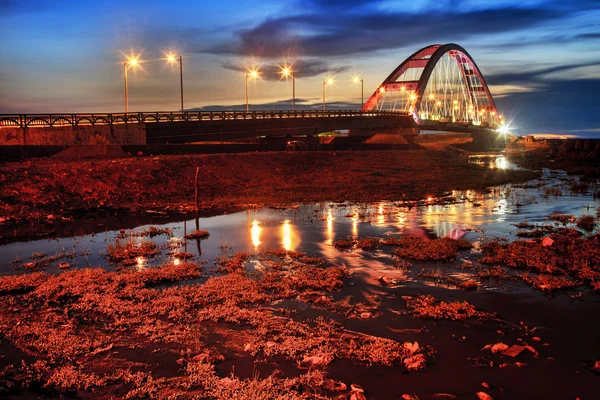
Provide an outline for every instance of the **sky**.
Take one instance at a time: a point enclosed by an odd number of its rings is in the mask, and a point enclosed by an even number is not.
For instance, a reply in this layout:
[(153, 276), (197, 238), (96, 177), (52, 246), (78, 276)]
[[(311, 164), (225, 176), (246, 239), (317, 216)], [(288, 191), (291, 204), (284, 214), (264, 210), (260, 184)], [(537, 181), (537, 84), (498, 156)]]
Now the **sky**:
[(458, 43), (470, 53), (486, 78), (499, 109), (519, 133), (600, 133), (600, 0), (564, 1), (522, 0), (431, 0), (418, 1), (366, 0), (190, 0), (182, 1), (132, 0), (74, 1), (0, 0), (0, 113), (124, 112), (123, 61), (133, 55), (141, 61), (139, 68), (129, 68), (129, 111), (177, 110), (179, 106), (179, 66), (165, 62), (165, 52), (183, 56), (185, 109), (241, 108), (245, 100), (245, 70), (252, 67), (261, 69), (260, 79), (249, 85), (250, 102), (255, 109), (290, 108), (292, 93), (291, 81), (277, 75), (278, 66), (293, 62), (296, 73), (297, 104), (307, 107), (322, 102), (322, 82), (325, 77), (334, 76), (336, 84), (327, 92), (328, 103), (342, 108), (359, 108), (360, 88), (350, 80), (354, 74), (364, 79), (365, 98), (407, 57), (420, 48), (435, 43)]

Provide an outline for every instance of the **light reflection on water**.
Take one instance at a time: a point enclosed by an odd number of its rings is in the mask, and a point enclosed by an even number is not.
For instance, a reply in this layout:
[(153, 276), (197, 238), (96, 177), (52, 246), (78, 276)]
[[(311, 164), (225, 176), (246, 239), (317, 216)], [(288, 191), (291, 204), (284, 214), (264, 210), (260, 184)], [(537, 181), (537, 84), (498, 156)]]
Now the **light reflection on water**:
[(494, 154), (481, 154), (479, 155), (473, 155), (469, 156), (469, 162), (478, 165), (485, 166), (491, 169), (517, 169), (518, 167), (514, 164), (509, 162), (504, 155)]
[[(263, 250), (273, 248), (302, 251), (324, 258), (333, 263), (363, 270), (364, 268), (391, 269), (391, 257), (379, 252), (377, 258), (366, 258), (363, 252), (341, 252), (333, 247), (333, 241), (346, 236), (360, 237), (410, 234), (425, 238), (445, 237), (462, 238), (476, 244), (482, 236), (515, 238), (517, 224), (524, 221), (541, 223), (553, 212), (578, 215), (585, 213), (593, 216), (598, 203), (589, 195), (572, 195), (568, 192), (569, 184), (564, 174), (547, 174), (546, 186), (550, 184), (562, 188), (563, 197), (544, 196), (544, 187), (533, 181), (526, 185), (500, 186), (484, 192), (470, 191), (453, 191), (443, 202), (437, 199), (417, 205), (413, 202), (409, 204), (386, 201), (371, 204), (327, 203), (306, 204), (290, 209), (277, 209), (265, 208), (223, 215), (155, 226), (159, 228), (167, 227), (173, 231), (174, 237), (157, 236), (152, 239), (141, 237), (130, 238), (134, 244), (153, 239), (163, 251), (156, 259), (136, 259), (136, 268), (144, 268), (164, 262), (180, 263), (179, 251), (194, 253), (198, 259), (211, 261), (224, 252)], [(110, 267), (105, 258), (106, 245), (115, 240), (118, 230), (90, 235), (58, 239), (13, 243), (0, 247), (0, 274), (24, 273), (22, 266), (13, 271), (14, 265), (10, 263), (17, 257), (26, 263), (33, 252), (43, 252), (51, 256), (64, 250), (90, 253), (85, 257), (79, 256), (69, 262), (74, 267)], [(204, 241), (182, 240), (197, 226), (210, 232), (210, 237)], [(45, 271), (60, 272), (55, 263)], [(171, 249), (178, 242), (185, 244), (179, 249)], [(133, 230), (149, 229), (150, 224)]]
[(251, 236), (252, 244), (255, 250), (261, 244), (260, 237), (262, 229), (259, 222), (255, 219), (254, 219), (252, 223), (252, 226), (250, 230)]

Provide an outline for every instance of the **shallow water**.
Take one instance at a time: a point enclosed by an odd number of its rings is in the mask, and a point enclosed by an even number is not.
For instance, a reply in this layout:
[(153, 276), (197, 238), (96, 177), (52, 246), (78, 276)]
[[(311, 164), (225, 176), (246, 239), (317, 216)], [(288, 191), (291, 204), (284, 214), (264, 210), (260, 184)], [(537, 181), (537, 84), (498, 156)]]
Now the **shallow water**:
[[(159, 225), (144, 225), (125, 232), (123, 239), (118, 239), (119, 230), (71, 237), (18, 242), (0, 246), (0, 274), (26, 273), (23, 263), (31, 262), (32, 253), (45, 253), (48, 257), (70, 252), (74, 257), (58, 259), (43, 269), (49, 272), (60, 272), (58, 262), (68, 262), (71, 268), (95, 267), (114, 268), (105, 258), (107, 246), (117, 241), (138, 243), (149, 240), (155, 241), (162, 249), (160, 256), (149, 260), (139, 257), (137, 267), (143, 268), (169, 261), (179, 262), (176, 252), (183, 251), (194, 254), (196, 258), (212, 264), (216, 257), (228, 253), (279, 248), (306, 252), (323, 258), (332, 263), (362, 270), (366, 267), (373, 269), (388, 268), (393, 264), (389, 251), (363, 252), (346, 252), (337, 250), (333, 245), (334, 240), (345, 237), (391, 236), (409, 234), (427, 238), (444, 237), (463, 238), (477, 245), (482, 238), (503, 237), (513, 241), (520, 222), (545, 223), (549, 215), (555, 212), (577, 215), (595, 215), (599, 202), (593, 198), (593, 187), (585, 194), (571, 193), (570, 188), (574, 179), (563, 172), (545, 170), (542, 179), (519, 185), (504, 185), (482, 191), (454, 191), (442, 199), (426, 198), (419, 202), (406, 203), (386, 201), (368, 204), (340, 203), (319, 203), (298, 205), (287, 209), (265, 208)], [(472, 158), (472, 162), (483, 164), (491, 168), (514, 168), (501, 156), (481, 156)], [(130, 237), (130, 233), (146, 230), (151, 226), (170, 229), (174, 236)], [(193, 231), (197, 227), (210, 231), (210, 238), (200, 241), (183, 239), (184, 235)], [(168, 249), (167, 244), (177, 242), (183, 244), (177, 250)], [(453, 274), (465, 274), (458, 270)], [(261, 267), (254, 264), (249, 267)]]

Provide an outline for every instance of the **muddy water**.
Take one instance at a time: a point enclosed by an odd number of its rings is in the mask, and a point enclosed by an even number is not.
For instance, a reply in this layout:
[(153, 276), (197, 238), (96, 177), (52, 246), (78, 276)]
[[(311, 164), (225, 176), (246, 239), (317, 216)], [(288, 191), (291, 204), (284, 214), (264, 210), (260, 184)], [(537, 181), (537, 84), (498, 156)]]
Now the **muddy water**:
[[(343, 237), (394, 236), (409, 234), (426, 238), (444, 237), (463, 238), (475, 244), (486, 238), (501, 237), (515, 240), (517, 230), (516, 225), (522, 222), (544, 223), (552, 212), (577, 215), (587, 214), (594, 215), (599, 202), (592, 197), (593, 187), (586, 193), (572, 193), (570, 189), (574, 179), (562, 172), (546, 170), (541, 178), (522, 185), (505, 185), (482, 191), (454, 191), (442, 198), (429, 198), (410, 203), (385, 201), (371, 204), (337, 203), (302, 204), (286, 209), (253, 209), (235, 213), (159, 225), (145, 225), (123, 232), (113, 231), (62, 238), (17, 242), (0, 246), (0, 274), (25, 273), (24, 263), (31, 262), (34, 253), (58, 258), (43, 269), (48, 272), (59, 272), (58, 263), (67, 261), (71, 268), (95, 267), (113, 268), (105, 257), (108, 244), (153, 240), (163, 249), (158, 257), (151, 259), (139, 258), (137, 268), (144, 268), (168, 261), (178, 262), (177, 251), (193, 253), (197, 259), (212, 263), (216, 256), (243, 250), (250, 251), (277, 248), (307, 252), (324, 258), (333, 263), (359, 268), (391, 265), (391, 256), (384, 251), (371, 253), (337, 251), (332, 245), (335, 240)], [(514, 168), (501, 156), (472, 157), (472, 162), (486, 165), (491, 168)], [(210, 231), (210, 238), (201, 241), (183, 240), (183, 236), (193, 231), (196, 227)], [(151, 227), (171, 229), (173, 236), (161, 235), (151, 238), (135, 235)], [(178, 250), (167, 249), (168, 244), (182, 243)]]

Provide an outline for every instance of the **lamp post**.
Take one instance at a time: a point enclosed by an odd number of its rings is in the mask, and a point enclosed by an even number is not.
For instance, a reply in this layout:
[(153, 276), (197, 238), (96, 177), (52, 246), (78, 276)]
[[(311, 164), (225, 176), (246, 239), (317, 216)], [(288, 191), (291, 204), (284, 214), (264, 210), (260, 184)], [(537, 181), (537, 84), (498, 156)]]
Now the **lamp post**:
[(334, 81), (333, 78), (328, 78), (323, 81), (323, 111), (326, 111), (326, 86), (329, 85), (333, 85)]
[(292, 103), (292, 110), (295, 111), (295, 73), (292, 69), (291, 67), (285, 66), (281, 69), (281, 73), (282, 77), (291, 77), (292, 79), (292, 92), (293, 96)]
[(364, 105), (364, 80), (361, 78), (357, 76), (353, 77), (353, 82), (357, 84), (358, 83), (360, 82), (361, 86), (361, 110)]
[(254, 69), (253, 70), (249, 70), (245, 75), (245, 85), (246, 105), (246, 112), (250, 111), (249, 110), (249, 96), (248, 83), (249, 77), (255, 80), (258, 76), (259, 74), (258, 70)]
[(167, 61), (171, 63), (176, 62), (179, 64), (180, 74), (180, 92), (181, 108), (182, 114), (184, 111), (183, 88), (183, 63), (182, 56), (168, 55), (167, 60)]
[(123, 62), (124, 74), (124, 78), (125, 100), (125, 113), (128, 113), (128, 68), (129, 66), (133, 66), (135, 67), (138, 63), (137, 59), (133, 58)]

